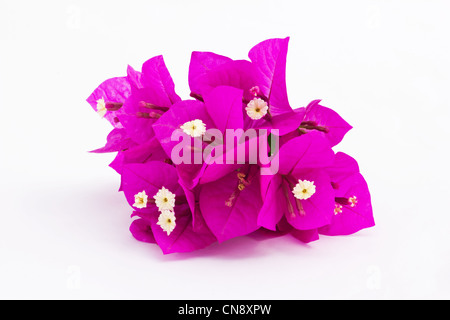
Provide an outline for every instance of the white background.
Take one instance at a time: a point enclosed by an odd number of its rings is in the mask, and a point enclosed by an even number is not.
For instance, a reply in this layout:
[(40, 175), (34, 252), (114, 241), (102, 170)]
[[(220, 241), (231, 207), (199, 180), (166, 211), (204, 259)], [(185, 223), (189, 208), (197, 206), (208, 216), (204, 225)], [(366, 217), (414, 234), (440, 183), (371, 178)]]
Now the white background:
[[(367, 0), (317, 1), (67, 1), (2, 1), (0, 9), (0, 299), (366, 299), (450, 299), (450, 210), (449, 141), (450, 1), (371, 1)], [(324, 104), (340, 113), (354, 128), (337, 148), (356, 158), (371, 189), (376, 226), (347, 237), (325, 237), (307, 246), (288, 236), (269, 240), (256, 236), (237, 238), (191, 254), (163, 255), (157, 246), (136, 241), (128, 231), (131, 209), (118, 189), (120, 178), (108, 165), (114, 155), (95, 155), (86, 152), (103, 145), (110, 128), (84, 100), (106, 78), (125, 75), (127, 63), (139, 70), (143, 61), (162, 53), (181, 97), (188, 98), (188, 67), (191, 51), (211, 51), (237, 59), (246, 59), (249, 48), (266, 38), (291, 36), (287, 67), (288, 92), (292, 106), (304, 106), (311, 100), (321, 98)]]

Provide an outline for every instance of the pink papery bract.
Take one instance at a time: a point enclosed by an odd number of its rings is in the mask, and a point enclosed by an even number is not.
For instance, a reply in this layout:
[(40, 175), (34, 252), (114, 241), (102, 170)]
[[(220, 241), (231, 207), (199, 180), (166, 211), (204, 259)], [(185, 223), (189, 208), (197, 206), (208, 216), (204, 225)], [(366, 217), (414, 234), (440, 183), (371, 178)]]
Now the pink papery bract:
[[(352, 127), (334, 110), (320, 104), (321, 100), (313, 100), (304, 107), (290, 105), (286, 81), (286, 69), (289, 37), (269, 39), (258, 43), (249, 50), (248, 59), (234, 59), (212, 52), (193, 51), (191, 55), (188, 78), (190, 92), (184, 100), (176, 92), (174, 83), (161, 54), (144, 62), (140, 71), (127, 65), (126, 76), (107, 79), (94, 90), (87, 100), (99, 117), (107, 120), (113, 126), (108, 135), (104, 146), (91, 151), (93, 153), (118, 153), (109, 166), (121, 175), (120, 187), (129, 205), (132, 219), (129, 229), (134, 238), (142, 242), (157, 244), (165, 254), (198, 250), (217, 242), (222, 242), (259, 231), (270, 237), (289, 235), (305, 243), (318, 240), (320, 235), (348, 235), (375, 225), (369, 189), (356, 160), (342, 152), (335, 153), (332, 148), (338, 145)], [(165, 193), (166, 203), (158, 197)]]

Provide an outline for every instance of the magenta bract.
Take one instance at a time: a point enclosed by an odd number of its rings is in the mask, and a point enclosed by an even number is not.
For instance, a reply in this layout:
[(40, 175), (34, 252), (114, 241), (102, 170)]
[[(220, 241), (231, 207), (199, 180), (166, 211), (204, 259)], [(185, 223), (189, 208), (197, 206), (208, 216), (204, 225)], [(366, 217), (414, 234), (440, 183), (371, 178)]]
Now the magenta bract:
[(121, 175), (120, 188), (130, 206), (132, 220), (129, 229), (136, 240), (158, 245), (164, 254), (193, 251), (262, 229), (272, 236), (288, 234), (303, 242), (317, 241), (320, 235), (348, 235), (375, 225), (368, 186), (360, 171), (356, 160), (342, 152), (335, 153), (332, 148), (340, 143), (351, 127), (336, 111), (321, 105), (319, 100), (314, 100), (303, 107), (290, 105), (286, 82), (286, 66), (289, 38), (267, 39), (255, 45), (248, 53), (249, 60), (232, 59), (212, 52), (192, 52), (188, 78), (190, 93), (184, 100), (175, 92), (175, 86), (162, 56), (153, 57), (144, 63), (140, 71), (127, 67), (126, 76), (107, 79), (86, 99), (97, 114), (113, 126), (107, 137), (106, 145), (91, 152), (95, 153), (118, 152), (110, 166)]

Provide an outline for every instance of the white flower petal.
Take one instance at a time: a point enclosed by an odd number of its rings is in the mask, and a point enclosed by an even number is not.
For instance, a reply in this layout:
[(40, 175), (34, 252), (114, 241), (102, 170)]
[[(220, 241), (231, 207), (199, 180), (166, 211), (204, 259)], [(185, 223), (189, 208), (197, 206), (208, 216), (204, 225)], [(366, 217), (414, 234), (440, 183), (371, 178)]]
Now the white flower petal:
[(303, 180), (299, 180), (297, 184), (293, 189), (292, 191), (294, 195), (297, 199), (304, 200), (309, 199), (316, 191), (316, 186), (315, 186), (313, 181)]
[(154, 197), (156, 206), (158, 207), (159, 211), (168, 210), (173, 210), (175, 205), (175, 194), (174, 194), (164, 187), (162, 187), (156, 194)]
[(163, 210), (159, 216), (158, 219), (157, 225), (159, 225), (167, 234), (168, 235), (175, 229), (176, 225), (176, 218), (174, 212), (170, 210)]
[(141, 192), (140, 192), (134, 196), (135, 198), (135, 204), (134, 202), (133, 206), (140, 209), (147, 207), (148, 200), (148, 196), (146, 194), (145, 190)]
[(267, 103), (263, 100), (259, 98), (255, 98), (248, 103), (245, 109), (249, 117), (254, 120), (258, 120), (262, 118), (266, 115), (268, 111), (268, 107)]
[(107, 111), (106, 106), (106, 104), (103, 98), (96, 100), (97, 104), (97, 113), (102, 117), (104, 117)]
[(205, 134), (206, 130), (206, 126), (203, 122), (203, 121), (199, 119), (194, 119), (196, 120), (189, 121), (185, 123), (180, 127), (183, 131), (183, 132), (192, 137), (199, 137)]

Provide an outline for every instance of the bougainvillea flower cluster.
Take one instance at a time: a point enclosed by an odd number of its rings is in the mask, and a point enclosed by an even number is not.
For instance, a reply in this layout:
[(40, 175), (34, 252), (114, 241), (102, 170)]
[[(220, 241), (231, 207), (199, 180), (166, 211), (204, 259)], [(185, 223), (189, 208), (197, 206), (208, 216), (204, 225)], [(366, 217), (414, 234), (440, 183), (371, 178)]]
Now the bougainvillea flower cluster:
[[(318, 240), (320, 235), (334, 236), (351, 234), (374, 225), (369, 189), (354, 158), (344, 153), (332, 151), (352, 127), (333, 110), (320, 104), (320, 100), (315, 100), (303, 107), (292, 107), (289, 102), (286, 85), (286, 62), (289, 38), (265, 40), (249, 50), (249, 60), (236, 60), (210, 52), (192, 52), (188, 78), (191, 95), (184, 100), (176, 93), (174, 84), (162, 56), (157, 56), (145, 62), (140, 72), (128, 66), (126, 76), (107, 79), (86, 99), (99, 117), (107, 120), (113, 127), (104, 146), (91, 152), (100, 153), (113, 152), (117, 154), (110, 166), (121, 175), (120, 189), (130, 206), (131, 220), (130, 231), (137, 240), (157, 244), (164, 254), (176, 252), (188, 252), (204, 248), (214, 243), (250, 234), (260, 229), (268, 230), (269, 235), (289, 234), (303, 242)], [(235, 143), (229, 132), (244, 132), (244, 142)], [(250, 159), (257, 151), (276, 163), (276, 167), (261, 158)], [(249, 151), (247, 156), (239, 158), (239, 147)], [(247, 132), (256, 132), (256, 136), (249, 135), (245, 138)], [(182, 162), (175, 155), (184, 154)]]

